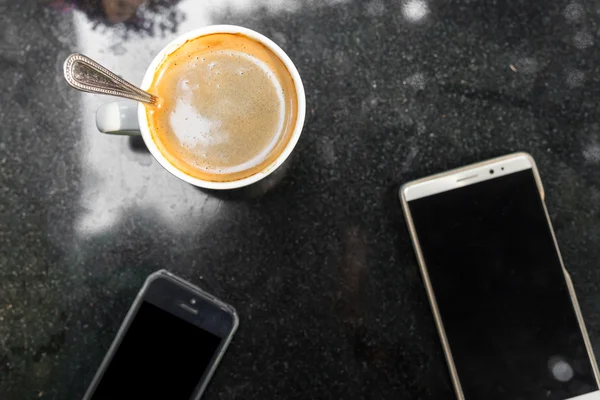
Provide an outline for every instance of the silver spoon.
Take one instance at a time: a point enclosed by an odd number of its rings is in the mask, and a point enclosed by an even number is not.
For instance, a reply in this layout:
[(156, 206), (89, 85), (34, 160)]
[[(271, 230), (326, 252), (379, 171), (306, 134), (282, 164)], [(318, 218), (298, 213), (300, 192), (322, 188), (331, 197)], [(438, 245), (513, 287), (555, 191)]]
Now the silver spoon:
[(70, 86), (81, 91), (109, 95), (126, 98), (149, 104), (155, 106), (159, 105), (159, 98), (141, 89), (122, 79), (101, 65), (89, 58), (81, 54), (75, 53), (67, 57), (64, 64), (64, 77)]

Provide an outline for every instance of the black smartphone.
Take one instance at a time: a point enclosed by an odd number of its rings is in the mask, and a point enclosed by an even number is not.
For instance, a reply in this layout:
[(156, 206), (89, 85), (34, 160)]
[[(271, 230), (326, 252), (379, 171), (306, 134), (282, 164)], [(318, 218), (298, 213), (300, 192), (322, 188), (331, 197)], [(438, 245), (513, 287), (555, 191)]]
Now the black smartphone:
[(404, 185), (400, 194), (411, 235), (456, 393), (459, 399), (511, 400), (524, 399), (531, 400), (600, 399), (598, 369), (569, 275), (564, 267), (543, 198), (543, 188), (533, 159), (527, 153), (517, 153), (426, 178)]
[(189, 283), (161, 269), (149, 276), (130, 309), (110, 348), (83, 399), (88, 400), (130, 400), (134, 399), (179, 400), (195, 400), (200, 398), (238, 326), (238, 318), (234, 309)]

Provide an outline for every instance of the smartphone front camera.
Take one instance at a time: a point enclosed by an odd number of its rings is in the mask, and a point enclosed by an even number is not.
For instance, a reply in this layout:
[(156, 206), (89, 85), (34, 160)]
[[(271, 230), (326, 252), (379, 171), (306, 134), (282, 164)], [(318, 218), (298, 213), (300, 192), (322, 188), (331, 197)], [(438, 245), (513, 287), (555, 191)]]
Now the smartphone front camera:
[(489, 173), (492, 174), (494, 174), (494, 170), (492, 169), (490, 169)]

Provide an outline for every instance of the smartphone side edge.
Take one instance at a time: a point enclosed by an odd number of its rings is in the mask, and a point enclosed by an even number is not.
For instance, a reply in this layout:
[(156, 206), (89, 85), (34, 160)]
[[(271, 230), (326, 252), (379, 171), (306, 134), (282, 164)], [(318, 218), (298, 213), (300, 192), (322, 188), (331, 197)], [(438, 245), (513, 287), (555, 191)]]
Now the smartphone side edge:
[(588, 354), (597, 385), (596, 391), (600, 391), (600, 371), (587, 330), (579, 304), (572, 280), (569, 274), (563, 265), (563, 270), (574, 310), (576, 315)]
[[(454, 390), (458, 400), (465, 400), (464, 394), (457, 371), (441, 317), (428, 273), (416, 234), (412, 217), (405, 195), (406, 189), (425, 180), (423, 179), (409, 182), (400, 186), (399, 195), (412, 243), (417, 259), (422, 278), (424, 282), (431, 310), (433, 314), (436, 327), (451, 377)], [(439, 174), (440, 176), (445, 174)]]
[[(554, 230), (554, 229), (545, 201), (542, 188), (540, 192), (542, 205), (551, 235), (568, 289), (573, 309), (574, 309), (579, 326), (593, 371), (597, 386), (597, 391), (600, 391), (600, 372), (587, 329), (571, 277), (564, 263), (563, 259)], [(532, 166), (536, 181), (538, 181), (539, 186), (541, 186), (541, 179), (535, 161)]]
[(525, 152), (520, 152), (513, 155), (525, 156), (529, 160), (540, 195), (543, 209), (547, 220), (548, 225), (552, 238), (568, 289), (570, 298), (584, 342), (592, 368), (596, 382), (598, 391), (600, 391), (600, 371), (593, 349), (577, 297), (573, 283), (569, 273), (564, 263), (563, 259), (554, 230), (554, 228), (545, 201), (545, 192), (537, 164), (531, 155)]
[(539, 192), (543, 202), (545, 202), (545, 190), (543, 186), (537, 165), (534, 159), (529, 153), (524, 152), (520, 152), (518, 153), (514, 153), (515, 156), (522, 156), (528, 159), (529, 162), (534, 175), (534, 178), (536, 182), (538, 189)]

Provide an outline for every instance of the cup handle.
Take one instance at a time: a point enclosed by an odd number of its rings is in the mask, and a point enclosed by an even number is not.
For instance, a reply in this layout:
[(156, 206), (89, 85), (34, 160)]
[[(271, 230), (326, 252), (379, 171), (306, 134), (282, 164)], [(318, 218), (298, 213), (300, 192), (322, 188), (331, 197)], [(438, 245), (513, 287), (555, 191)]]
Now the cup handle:
[(102, 105), (96, 112), (96, 122), (97, 128), (100, 132), (108, 134), (120, 135), (141, 136), (138, 120), (138, 106), (137, 102), (113, 102)]

